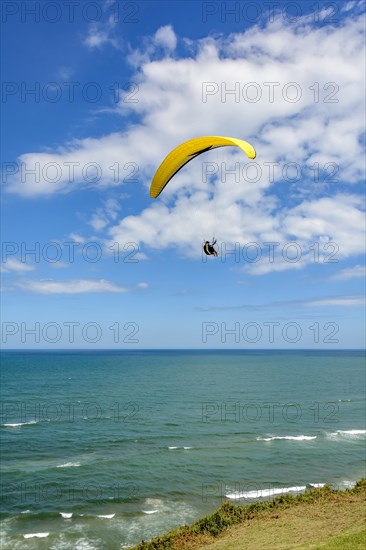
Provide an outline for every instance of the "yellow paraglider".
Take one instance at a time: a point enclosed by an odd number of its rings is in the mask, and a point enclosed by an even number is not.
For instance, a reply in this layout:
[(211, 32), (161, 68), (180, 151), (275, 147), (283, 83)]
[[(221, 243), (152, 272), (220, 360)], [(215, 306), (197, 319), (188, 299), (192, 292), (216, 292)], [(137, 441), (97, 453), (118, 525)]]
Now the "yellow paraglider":
[(256, 158), (256, 153), (254, 149), (249, 143), (239, 139), (229, 137), (211, 136), (205, 136), (194, 138), (181, 144), (170, 152), (163, 161), (157, 170), (152, 181), (150, 189), (150, 196), (154, 198), (158, 197), (168, 183), (181, 168), (197, 156), (203, 153), (216, 148), (228, 146), (237, 146), (251, 159)]

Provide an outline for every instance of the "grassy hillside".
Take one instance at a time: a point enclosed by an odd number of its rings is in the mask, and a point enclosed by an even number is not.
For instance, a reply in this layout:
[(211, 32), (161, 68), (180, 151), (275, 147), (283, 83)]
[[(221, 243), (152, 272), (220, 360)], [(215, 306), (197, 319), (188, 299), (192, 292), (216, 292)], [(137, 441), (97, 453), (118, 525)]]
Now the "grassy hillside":
[(235, 506), (227, 501), (211, 515), (200, 519), (191, 526), (183, 526), (149, 542), (142, 542), (134, 547), (133, 550), (189, 550), (256, 550), (260, 549), (283, 550), (303, 549), (324, 550), (365, 550), (366, 544), (366, 477), (358, 482), (352, 490), (336, 491), (327, 486), (320, 489), (314, 489), (297, 496), (286, 495), (280, 496), (271, 501), (242, 506)]

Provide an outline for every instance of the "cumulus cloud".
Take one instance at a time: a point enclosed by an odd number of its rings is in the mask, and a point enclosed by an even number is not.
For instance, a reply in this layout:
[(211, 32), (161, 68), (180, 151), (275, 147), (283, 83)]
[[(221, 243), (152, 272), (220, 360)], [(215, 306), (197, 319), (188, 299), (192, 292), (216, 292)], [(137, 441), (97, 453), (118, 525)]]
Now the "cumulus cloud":
[[(100, 137), (73, 141), (52, 152), (23, 154), (19, 161), (32, 169), (37, 162), (41, 176), (34, 182), (31, 176), (21, 179), (21, 170), (8, 178), (8, 190), (26, 196), (69, 192), (76, 188), (98, 187), (106, 189), (127, 183), (131, 165), (135, 167), (135, 190), (147, 196), (151, 177), (164, 156), (175, 146), (193, 136), (206, 135), (233, 135), (250, 141), (257, 150), (257, 160), (249, 162), (235, 149), (203, 155), (190, 163), (177, 175), (158, 200), (134, 216), (108, 218), (105, 210), (96, 212), (90, 221), (95, 230), (107, 232), (111, 241), (139, 242), (150, 248), (174, 248), (182, 255), (197, 256), (197, 240), (218, 236), (224, 243), (277, 241), (283, 244), (293, 239), (308, 249), (314, 240), (335, 243), (339, 248), (339, 259), (360, 254), (364, 250), (362, 214), (364, 207), (358, 186), (364, 176), (364, 60), (363, 15), (348, 5), (346, 15), (338, 25), (314, 25), (308, 17), (299, 18), (290, 25), (281, 17), (263, 27), (256, 25), (243, 32), (191, 41), (185, 55), (176, 56), (177, 35), (169, 24), (146, 39), (143, 49), (130, 51), (129, 60), (135, 69), (132, 80), (137, 84), (134, 103), (121, 99), (115, 110), (123, 116), (133, 115), (135, 123), (123, 132)], [(273, 270), (301, 268), (310, 262), (311, 256), (305, 254), (297, 264), (279, 260), (272, 264), (253, 264), (244, 268), (258, 274)], [(106, 42), (97, 27), (89, 46), (96, 47)], [(207, 162), (214, 162), (219, 169), (207, 178)], [(112, 169), (117, 160), (121, 166), (117, 180)]]
[[(212, 134), (236, 135), (252, 139), (258, 150), (258, 162), (288, 161), (309, 164), (336, 161), (342, 166), (342, 178), (347, 182), (357, 181), (363, 172), (362, 144), (358, 141), (363, 132), (364, 88), (363, 64), (364, 54), (363, 17), (349, 17), (340, 28), (326, 26), (310, 30), (300, 22), (289, 27), (279, 20), (263, 29), (255, 26), (243, 33), (195, 41), (195, 53), (176, 59), (167, 54), (156, 60), (156, 44), (164, 42), (173, 47), (175, 34), (170, 26), (160, 28), (147, 44), (133, 79), (139, 85), (135, 102), (120, 101), (116, 111), (138, 115), (140, 122), (122, 132), (95, 139), (74, 140), (52, 153), (26, 154), (19, 158), (32, 168), (37, 160), (40, 164), (40, 183), (33, 182), (31, 188), (20, 181), (21, 171), (8, 179), (13, 191), (30, 194), (64, 192), (83, 185), (117, 185), (110, 166), (121, 159), (137, 162), (139, 181), (147, 183), (159, 161), (170, 148), (195, 135)], [(60, 170), (55, 169), (41, 170), (49, 163), (59, 164)], [(101, 168), (102, 174), (91, 166), (86, 171), (85, 166), (93, 161)], [(261, 183), (266, 187), (271, 183), (266, 172)], [(150, 54), (151, 42), (155, 45)]]
[(154, 36), (153, 41), (156, 45), (159, 45), (165, 48), (169, 51), (174, 51), (176, 47), (177, 43), (177, 38), (175, 33), (171, 25), (167, 25), (159, 28), (156, 32)]

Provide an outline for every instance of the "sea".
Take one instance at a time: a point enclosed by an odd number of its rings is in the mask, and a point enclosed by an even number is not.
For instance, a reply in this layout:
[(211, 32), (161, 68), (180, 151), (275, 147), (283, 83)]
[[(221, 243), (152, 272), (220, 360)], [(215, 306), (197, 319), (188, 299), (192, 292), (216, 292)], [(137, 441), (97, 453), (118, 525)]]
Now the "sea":
[(120, 550), (184, 524), (188, 524), (213, 511), (228, 499), (234, 504), (248, 504), (284, 494), (298, 494), (327, 483), (338, 489), (351, 487), (365, 475), (365, 351), (287, 351), (161, 350), (98, 351), (2, 351), (1, 356), (1, 549), (102, 550)]

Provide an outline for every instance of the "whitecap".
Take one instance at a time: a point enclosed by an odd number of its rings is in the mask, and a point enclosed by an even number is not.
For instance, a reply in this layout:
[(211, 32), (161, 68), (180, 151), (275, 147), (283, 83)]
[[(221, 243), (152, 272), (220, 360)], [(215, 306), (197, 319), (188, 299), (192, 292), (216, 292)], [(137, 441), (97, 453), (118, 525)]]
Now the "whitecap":
[(153, 514), (158, 513), (158, 510), (142, 510), (144, 514)]
[(259, 437), (256, 439), (259, 441), (264, 441), (283, 440), (287, 440), (304, 441), (308, 441), (313, 440), (317, 438), (317, 436), (312, 436), (301, 435), (297, 436), (272, 436), (267, 438), (263, 438)]
[(328, 433), (326, 435), (328, 439), (337, 439), (341, 438), (350, 439), (361, 439), (366, 434), (366, 430), (352, 429), (354, 430), (337, 430), (336, 432)]
[(113, 514), (100, 515), (96, 516), (100, 518), (110, 519), (114, 518), (116, 514), (114, 512)]
[(292, 492), (297, 492), (295, 493), (301, 492), (306, 490), (306, 486), (297, 486), (293, 487), (275, 488), (265, 489), (261, 489), (244, 492), (237, 491), (235, 492), (226, 494), (225, 496), (230, 499), (244, 499), (261, 498), (273, 496), (287, 493)]
[(33, 533), (25, 534), (22, 536), (26, 539), (35, 538), (45, 538), (49, 536), (49, 532), (41, 532), (39, 533)]
[(60, 512), (60, 514), (64, 519), (68, 519), (72, 518), (73, 514), (71, 513), (66, 513)]
[(75, 467), (79, 467), (81, 465), (80, 462), (67, 462), (69, 463), (60, 464), (62, 465), (57, 465), (57, 468)]
[(32, 421), (16, 423), (10, 423), (2, 424), (3, 427), (8, 427), (13, 428), (20, 427), (25, 425), (29, 425), (36, 424), (39, 422), (34, 420)]
[(338, 485), (337, 489), (340, 490), (351, 489), (355, 487), (356, 483), (356, 481), (346, 480), (342, 480)]
[(336, 432), (342, 435), (362, 435), (366, 434), (366, 430), (354, 429), (352, 430), (339, 430)]
[(176, 446), (169, 446), (168, 449), (172, 450), (177, 449), (179, 448)]

